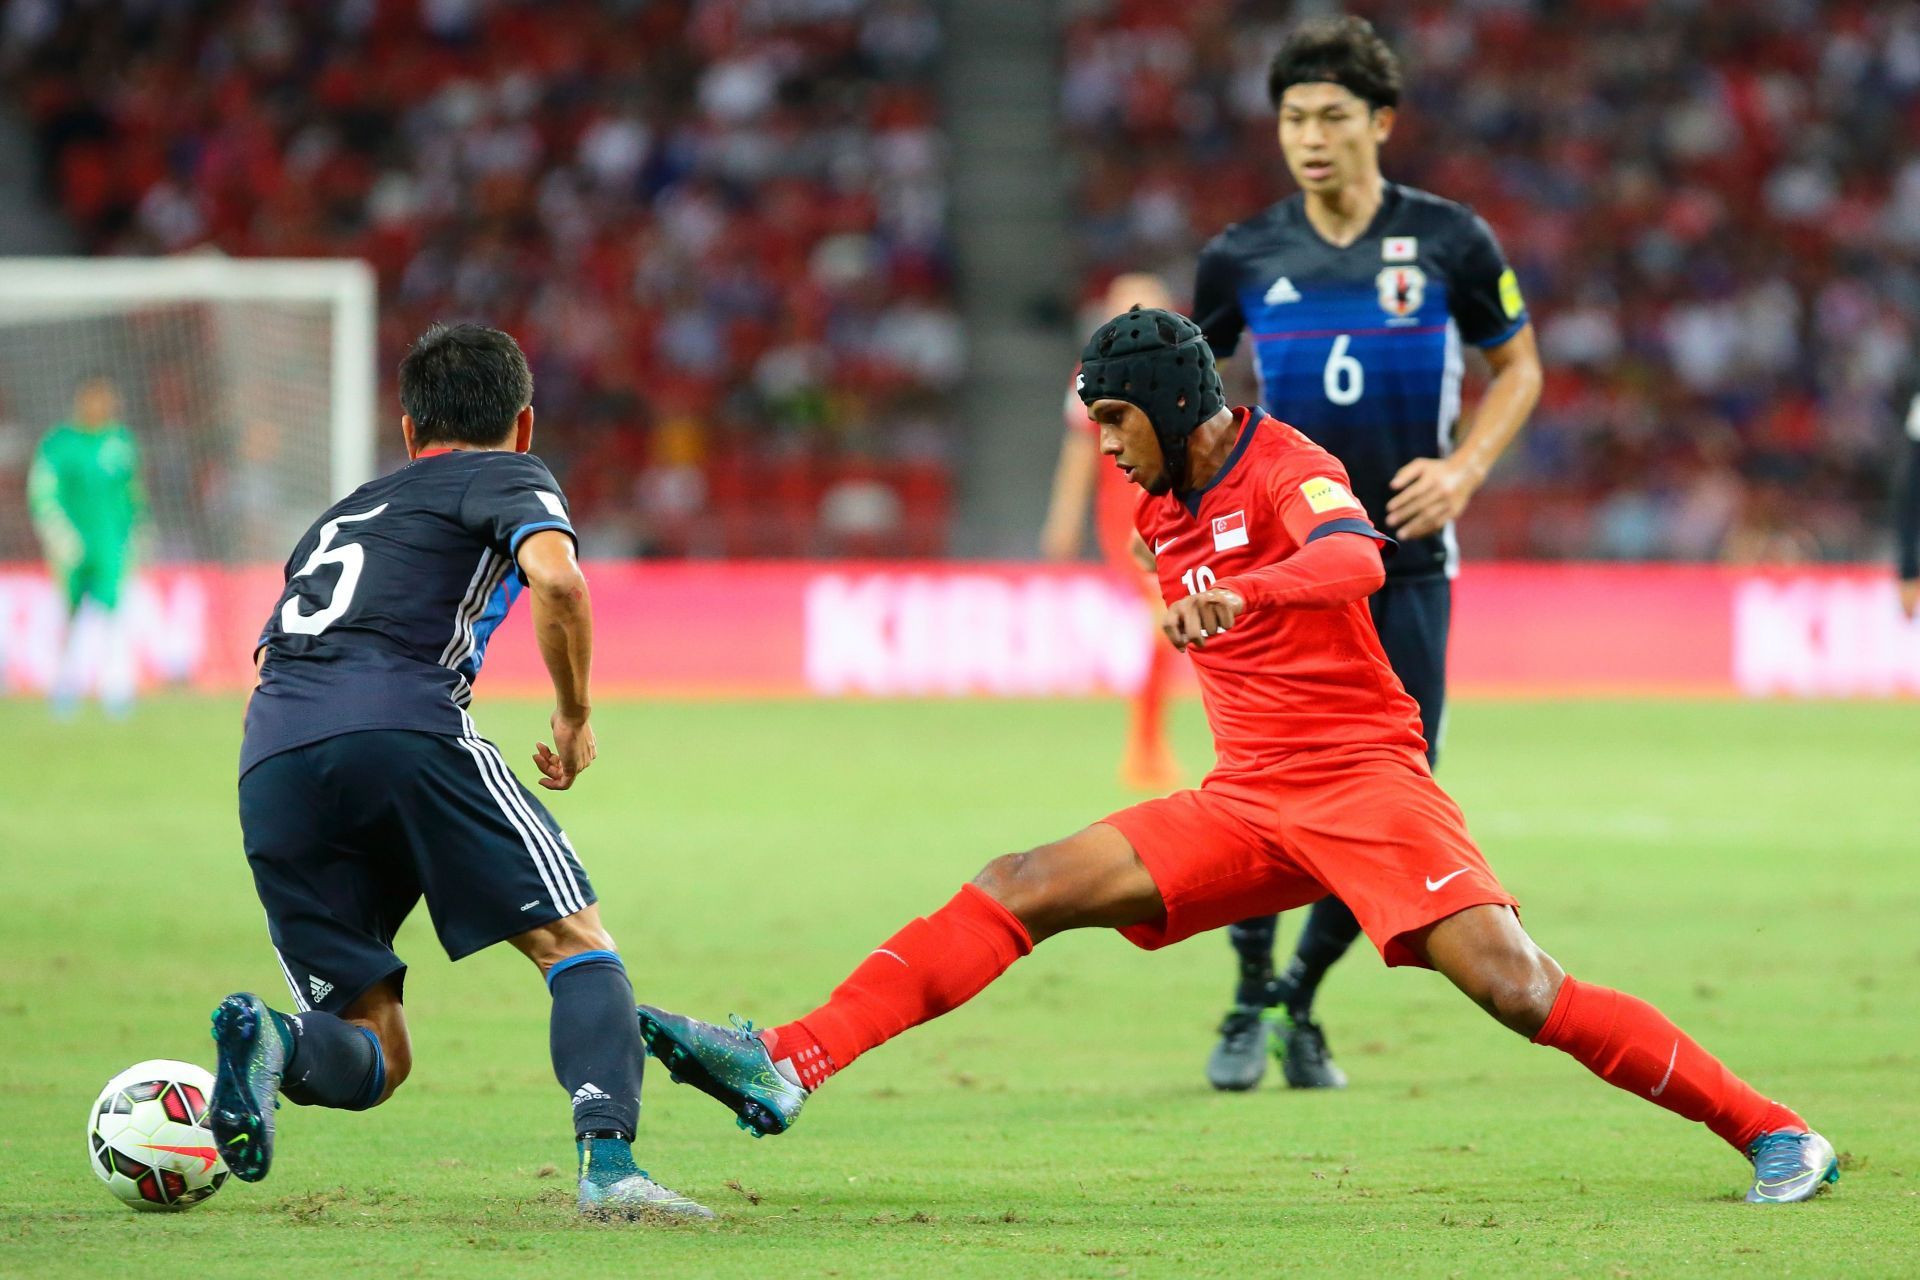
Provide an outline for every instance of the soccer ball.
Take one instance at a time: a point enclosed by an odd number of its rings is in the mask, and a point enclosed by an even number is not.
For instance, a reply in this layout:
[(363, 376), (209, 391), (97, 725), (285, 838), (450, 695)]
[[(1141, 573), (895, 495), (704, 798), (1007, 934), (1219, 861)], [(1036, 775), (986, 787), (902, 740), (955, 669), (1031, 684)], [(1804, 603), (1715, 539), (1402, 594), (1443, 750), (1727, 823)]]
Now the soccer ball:
[(87, 1137), (91, 1166), (112, 1194), (134, 1209), (148, 1211), (185, 1209), (212, 1196), (229, 1176), (206, 1123), (214, 1077), (205, 1069), (190, 1063), (165, 1059), (142, 1062), (120, 1073), (106, 1084), (88, 1114)]

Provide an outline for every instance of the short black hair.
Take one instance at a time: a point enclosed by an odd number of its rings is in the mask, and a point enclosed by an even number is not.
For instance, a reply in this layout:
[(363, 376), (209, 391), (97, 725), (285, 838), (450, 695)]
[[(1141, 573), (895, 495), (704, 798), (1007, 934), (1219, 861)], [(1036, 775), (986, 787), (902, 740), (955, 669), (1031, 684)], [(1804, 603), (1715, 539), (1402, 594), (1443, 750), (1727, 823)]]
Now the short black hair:
[(441, 442), (481, 445), (495, 445), (509, 433), (519, 412), (531, 403), (534, 381), (525, 355), (511, 334), (479, 324), (434, 325), (426, 330), (403, 359), (399, 368), (399, 396), (402, 408), (413, 420), (416, 443)]
[(1401, 74), (1397, 57), (1365, 18), (1349, 15), (1339, 18), (1317, 19), (1304, 23), (1291, 33), (1270, 64), (1268, 83), (1270, 101), (1277, 111), (1287, 88), (1304, 83), (1335, 83), (1367, 102), (1372, 109), (1398, 107), (1401, 90)]

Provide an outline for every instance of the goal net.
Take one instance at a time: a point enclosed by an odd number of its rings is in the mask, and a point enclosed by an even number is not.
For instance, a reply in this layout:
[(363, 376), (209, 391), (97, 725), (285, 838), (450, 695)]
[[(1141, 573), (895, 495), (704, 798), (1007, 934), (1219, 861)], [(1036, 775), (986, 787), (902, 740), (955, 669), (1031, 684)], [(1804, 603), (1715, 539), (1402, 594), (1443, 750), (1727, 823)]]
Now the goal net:
[[(0, 615), (0, 691), (41, 686), (48, 660), (38, 633), (60, 625), (45, 618), (52, 603), (25, 599), (26, 584), (43, 581), (25, 570), (41, 557), (26, 498), (33, 453), (45, 432), (73, 417), (77, 390), (96, 379), (109, 383), (138, 450), (149, 515), (134, 549), (147, 578), (165, 577), (166, 566), (280, 563), (314, 515), (374, 473), (374, 287), (371, 269), (355, 261), (243, 260), (212, 257), (62, 259), (0, 258), (0, 559), (12, 592)], [(152, 590), (135, 590), (133, 610), (151, 612)], [(148, 675), (167, 675), (165, 662), (147, 661)]]

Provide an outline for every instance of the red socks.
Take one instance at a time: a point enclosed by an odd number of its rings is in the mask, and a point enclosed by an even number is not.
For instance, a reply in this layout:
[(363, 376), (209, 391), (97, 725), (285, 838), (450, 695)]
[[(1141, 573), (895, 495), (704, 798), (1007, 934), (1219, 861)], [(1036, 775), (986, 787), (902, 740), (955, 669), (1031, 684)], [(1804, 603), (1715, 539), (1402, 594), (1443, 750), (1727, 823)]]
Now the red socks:
[(1533, 1042), (1562, 1050), (1610, 1084), (1649, 1100), (1689, 1120), (1700, 1122), (1744, 1154), (1752, 1141), (1761, 1134), (1778, 1129), (1806, 1130), (1806, 1123), (1793, 1111), (1760, 1095), (1649, 1004), (1623, 992), (1575, 981), (1565, 978), (1549, 1017)]
[(973, 884), (966, 884), (951, 901), (928, 917), (915, 919), (869, 955), (831, 995), (827, 1003), (802, 1018), (763, 1034), (771, 1055), (794, 1071), (802, 1085), (810, 1090), (868, 1050), (917, 1025), (947, 1013), (973, 997), (1033, 947), (1026, 929), (1008, 909)]

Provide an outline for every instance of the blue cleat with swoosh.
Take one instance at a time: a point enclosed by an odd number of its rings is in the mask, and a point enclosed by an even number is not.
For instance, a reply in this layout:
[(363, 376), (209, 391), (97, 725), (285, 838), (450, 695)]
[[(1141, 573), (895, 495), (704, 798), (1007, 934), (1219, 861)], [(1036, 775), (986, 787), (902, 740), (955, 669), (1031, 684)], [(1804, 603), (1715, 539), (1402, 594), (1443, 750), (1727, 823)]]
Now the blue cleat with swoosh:
[(793, 1125), (810, 1092), (780, 1072), (751, 1023), (735, 1019), (733, 1027), (724, 1027), (643, 1005), (637, 1008), (641, 1032), (649, 1053), (666, 1066), (675, 1082), (694, 1086), (733, 1110), (739, 1126), (757, 1137), (781, 1133)]
[(1831, 1143), (1818, 1133), (1777, 1130), (1762, 1135), (1750, 1145), (1748, 1154), (1755, 1167), (1755, 1181), (1745, 1198), (1748, 1203), (1761, 1204), (1805, 1202), (1839, 1179), (1838, 1161)]
[(236, 1178), (250, 1183), (266, 1178), (273, 1157), (274, 1119), (279, 1088), (290, 1048), (290, 1035), (280, 1024), (280, 1017), (253, 993), (236, 993), (225, 998), (212, 1014), (212, 1033), (217, 1049), (217, 1065), (207, 1121), (220, 1155)]

